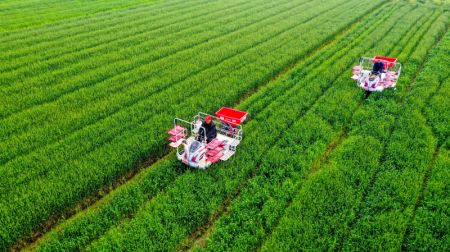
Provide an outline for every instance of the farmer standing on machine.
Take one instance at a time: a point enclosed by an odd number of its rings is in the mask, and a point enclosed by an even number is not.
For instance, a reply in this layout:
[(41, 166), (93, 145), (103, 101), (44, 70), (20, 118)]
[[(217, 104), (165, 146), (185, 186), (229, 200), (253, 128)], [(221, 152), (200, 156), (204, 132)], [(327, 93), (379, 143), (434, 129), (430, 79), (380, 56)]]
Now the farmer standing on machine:
[(382, 59), (378, 59), (373, 65), (372, 74), (373, 74), (377, 75), (382, 73), (384, 70), (384, 63), (380, 60)]
[(216, 124), (212, 121), (212, 117), (208, 115), (205, 118), (204, 123), (203, 121), (202, 126), (199, 131), (199, 139), (200, 141), (204, 140), (205, 134), (207, 143), (211, 142), (213, 139), (217, 137), (217, 135)]

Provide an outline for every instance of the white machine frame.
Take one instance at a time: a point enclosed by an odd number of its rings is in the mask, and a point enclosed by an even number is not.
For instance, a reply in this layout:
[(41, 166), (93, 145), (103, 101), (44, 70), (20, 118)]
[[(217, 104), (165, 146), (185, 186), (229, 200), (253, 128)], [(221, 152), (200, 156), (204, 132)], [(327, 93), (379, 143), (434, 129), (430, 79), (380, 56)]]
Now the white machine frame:
[(402, 67), (401, 63), (397, 62), (391, 62), (382, 60), (383, 64), (393, 65), (386, 68), (381, 74), (375, 75), (372, 74), (373, 60), (375, 59), (372, 57), (361, 57), (358, 65), (353, 68), (353, 74), (352, 79), (357, 82), (357, 86), (367, 91), (372, 92), (381, 92), (388, 88), (395, 88), (398, 80), (400, 76)]
[[(201, 112), (194, 116), (194, 120), (190, 122), (179, 118), (174, 118), (174, 127), (175, 129), (178, 125), (186, 129), (176, 135), (176, 142), (171, 143), (171, 147), (176, 148), (176, 152), (177, 158), (185, 164), (195, 168), (205, 169), (211, 165), (206, 156), (207, 149), (206, 132), (202, 126), (202, 122), (206, 119), (204, 118), (209, 115), (216, 124), (217, 134), (216, 140), (223, 141), (224, 155), (219, 159), (225, 161), (231, 157), (235, 153), (236, 149), (243, 137), (243, 130), (241, 125), (232, 126), (228, 123), (221, 120), (213, 115)], [(198, 141), (198, 135), (201, 128), (203, 128), (204, 136), (202, 141)], [(192, 145), (194, 150), (196, 151), (191, 151)]]

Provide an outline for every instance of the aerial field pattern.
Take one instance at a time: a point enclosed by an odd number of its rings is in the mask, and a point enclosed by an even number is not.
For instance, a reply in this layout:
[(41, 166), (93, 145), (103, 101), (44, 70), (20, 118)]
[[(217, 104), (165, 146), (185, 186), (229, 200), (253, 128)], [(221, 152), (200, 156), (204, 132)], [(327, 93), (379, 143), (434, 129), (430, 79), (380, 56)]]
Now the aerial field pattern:
[[(5, 0), (0, 3), (0, 250), (73, 251), (304, 251), (450, 251), (450, 70), (450, 3), (446, 1), (330, 0), (230, 0), (158, 0), (104, 1)], [(245, 135), (236, 154), (226, 162), (220, 162), (204, 170), (191, 169), (179, 161), (168, 145), (166, 131), (172, 127), (174, 117), (188, 118), (200, 111), (212, 114), (223, 105), (248, 112), (249, 116), (243, 125)], [(351, 70), (361, 56), (395, 56), (402, 64), (402, 72), (396, 88), (367, 95), (351, 80)]]

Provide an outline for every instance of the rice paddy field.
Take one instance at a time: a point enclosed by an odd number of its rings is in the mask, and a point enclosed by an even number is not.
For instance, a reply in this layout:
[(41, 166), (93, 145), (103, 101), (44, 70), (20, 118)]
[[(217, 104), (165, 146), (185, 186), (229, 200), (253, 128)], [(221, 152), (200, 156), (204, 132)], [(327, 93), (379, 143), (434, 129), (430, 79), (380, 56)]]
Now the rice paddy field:
[[(109, 0), (2, 0), (0, 4), (0, 251), (403, 251), (450, 251), (450, 32), (450, 3), (446, 1), (354, 0), (131, 0), (127, 1)], [(200, 111), (212, 114), (224, 105), (250, 113), (243, 126), (245, 136), (234, 156), (205, 170), (191, 169), (180, 162), (168, 144), (166, 131), (172, 127), (174, 117), (189, 118)], [(394, 56), (404, 65), (396, 88), (366, 96), (350, 77), (352, 68), (362, 56)]]

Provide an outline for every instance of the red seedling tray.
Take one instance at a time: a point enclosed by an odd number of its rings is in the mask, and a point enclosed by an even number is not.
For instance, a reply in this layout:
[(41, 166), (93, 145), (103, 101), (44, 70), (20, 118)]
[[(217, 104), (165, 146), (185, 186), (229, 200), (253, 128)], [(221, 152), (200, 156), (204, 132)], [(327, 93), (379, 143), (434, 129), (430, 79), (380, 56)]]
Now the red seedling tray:
[(213, 139), (210, 143), (207, 144), (206, 148), (211, 149), (215, 149), (220, 146), (223, 146), (223, 141), (221, 141), (217, 139)]
[(176, 142), (181, 139), (185, 137), (186, 135), (182, 133), (181, 133), (177, 135), (171, 135), (168, 139), (169, 141)]
[(185, 130), (187, 129), (177, 125), (175, 128), (170, 129), (167, 133), (171, 135), (176, 135), (184, 131)]
[(212, 157), (207, 157), (207, 161), (211, 162), (213, 164), (220, 160), (220, 159), (224, 154), (221, 152), (218, 153), (218, 154)]
[(373, 60), (372, 61), (374, 64), (379, 58), (385, 65), (385, 69), (394, 66), (397, 61), (397, 58), (391, 58), (380, 56), (375, 56)]
[(232, 125), (232, 126), (236, 126), (242, 123), (246, 118), (248, 114), (249, 113), (245, 112), (226, 107), (223, 107), (220, 109), (215, 113), (216, 117), (223, 121)]

